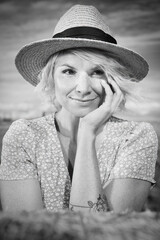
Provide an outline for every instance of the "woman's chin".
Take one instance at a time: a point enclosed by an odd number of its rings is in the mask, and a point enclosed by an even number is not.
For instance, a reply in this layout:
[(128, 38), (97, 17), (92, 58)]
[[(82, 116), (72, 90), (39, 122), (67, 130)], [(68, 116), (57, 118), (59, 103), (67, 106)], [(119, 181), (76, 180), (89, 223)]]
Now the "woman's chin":
[(96, 109), (80, 109), (82, 110), (78, 109), (74, 111), (73, 112), (73, 108), (71, 112), (75, 117), (82, 118), (86, 116), (86, 115), (95, 110)]

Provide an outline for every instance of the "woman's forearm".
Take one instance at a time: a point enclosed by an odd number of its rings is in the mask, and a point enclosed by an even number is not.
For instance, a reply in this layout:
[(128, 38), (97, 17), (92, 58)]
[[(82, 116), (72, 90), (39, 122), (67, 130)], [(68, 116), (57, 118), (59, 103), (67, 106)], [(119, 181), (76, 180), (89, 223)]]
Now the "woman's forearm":
[(96, 154), (95, 143), (95, 135), (85, 127), (81, 127), (78, 134), (77, 145), (77, 150), (75, 160), (74, 171), (73, 176), (71, 193), (70, 200), (70, 207), (72, 210), (87, 211), (106, 211), (106, 201), (102, 188), (101, 183), (98, 163)]
[(43, 209), (43, 204), (40, 187), (38, 180), (34, 179), (26, 179), (24, 180), (1, 180), (0, 183), (1, 195), (2, 209), (5, 211), (12, 211), (16, 212), (21, 211), (30, 211)]

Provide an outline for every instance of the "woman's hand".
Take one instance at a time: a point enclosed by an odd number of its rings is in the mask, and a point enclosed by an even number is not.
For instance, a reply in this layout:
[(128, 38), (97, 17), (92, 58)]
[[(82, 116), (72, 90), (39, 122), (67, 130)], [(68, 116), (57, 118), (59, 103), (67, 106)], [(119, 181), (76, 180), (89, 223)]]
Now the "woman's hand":
[(105, 123), (116, 110), (120, 104), (123, 98), (123, 96), (122, 92), (116, 82), (110, 78), (108, 79), (109, 85), (105, 80), (101, 80), (101, 84), (104, 89), (105, 94), (105, 98), (103, 103), (95, 110), (91, 112), (81, 119), (80, 125), (80, 129), (83, 126), (87, 127), (87, 130), (91, 129), (90, 130), (94, 133), (96, 133), (97, 129)]
[(100, 201), (102, 205), (103, 211), (107, 211), (108, 207), (105, 194), (102, 187), (97, 156), (95, 144), (96, 136), (96, 132), (100, 126), (102, 126), (110, 117), (115, 111), (119, 105), (122, 99), (122, 93), (116, 83), (112, 80), (108, 81), (110, 83), (108, 84), (102, 79), (101, 84), (104, 90), (105, 98), (103, 103), (96, 109), (88, 114), (80, 120), (78, 131), (77, 140), (77, 148), (75, 160), (74, 171), (73, 176), (71, 193), (70, 200), (70, 205), (72, 209), (82, 211), (89, 211), (89, 212), (94, 210), (94, 206), (98, 206)]

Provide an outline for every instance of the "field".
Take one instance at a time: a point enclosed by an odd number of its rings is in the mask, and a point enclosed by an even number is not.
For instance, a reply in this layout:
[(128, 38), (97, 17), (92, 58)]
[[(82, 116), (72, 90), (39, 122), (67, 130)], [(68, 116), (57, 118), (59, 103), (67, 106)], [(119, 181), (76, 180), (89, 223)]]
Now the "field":
[(140, 213), (133, 212), (131, 213), (116, 214), (112, 212), (105, 213), (99, 212), (98, 214), (94, 212), (84, 213), (86, 212), (76, 212), (68, 211), (50, 212), (44, 211), (39, 211), (27, 213), (27, 212), (16, 213), (12, 213), (0, 212), (0, 239), (3, 240), (24, 240), (28, 239), (35, 240), (66, 240), (106, 240), (127, 240), (125, 239), (134, 240), (156, 240), (160, 239), (160, 214), (156, 212), (147, 211)]

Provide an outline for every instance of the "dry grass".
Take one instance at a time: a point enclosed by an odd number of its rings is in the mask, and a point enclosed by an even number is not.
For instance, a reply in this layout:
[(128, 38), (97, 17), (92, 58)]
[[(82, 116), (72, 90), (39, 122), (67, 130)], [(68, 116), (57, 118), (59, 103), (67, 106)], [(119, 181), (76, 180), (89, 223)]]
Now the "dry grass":
[(30, 212), (32, 213), (23, 212), (18, 214), (10, 213), (0, 213), (0, 239), (3, 240), (45, 240), (103, 240), (122, 240), (126, 239), (133, 240), (155, 240), (160, 239), (160, 214), (158, 213), (147, 211), (148, 212), (138, 213), (134, 212), (125, 214), (103, 213), (86, 214), (78, 213), (67, 211), (63, 211), (55, 213), (50, 213), (46, 211), (39, 212)]

